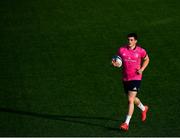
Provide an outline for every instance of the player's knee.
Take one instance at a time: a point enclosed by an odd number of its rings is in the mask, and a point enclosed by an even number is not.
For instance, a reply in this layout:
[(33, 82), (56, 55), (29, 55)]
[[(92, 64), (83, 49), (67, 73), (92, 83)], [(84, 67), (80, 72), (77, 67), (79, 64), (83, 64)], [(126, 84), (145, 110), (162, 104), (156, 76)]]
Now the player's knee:
[(133, 98), (135, 97), (129, 97), (128, 102), (130, 103), (128, 104), (133, 104), (135, 99)]

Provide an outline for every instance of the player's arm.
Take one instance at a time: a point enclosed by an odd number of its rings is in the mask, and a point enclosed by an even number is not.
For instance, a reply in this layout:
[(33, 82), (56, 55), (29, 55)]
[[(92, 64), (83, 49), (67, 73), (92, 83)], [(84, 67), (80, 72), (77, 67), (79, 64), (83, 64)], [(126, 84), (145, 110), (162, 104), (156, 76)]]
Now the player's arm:
[(142, 66), (141, 67), (138, 71), (139, 74), (142, 74), (144, 70), (145, 70), (149, 63), (149, 59), (150, 60), (148, 56), (147, 54), (143, 60)]

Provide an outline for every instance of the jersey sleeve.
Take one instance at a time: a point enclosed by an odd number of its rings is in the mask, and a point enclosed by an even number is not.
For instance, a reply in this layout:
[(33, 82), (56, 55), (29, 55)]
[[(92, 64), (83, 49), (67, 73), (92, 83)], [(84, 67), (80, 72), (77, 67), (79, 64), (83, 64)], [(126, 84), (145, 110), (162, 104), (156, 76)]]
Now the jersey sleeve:
[(144, 59), (147, 55), (147, 53), (145, 49), (142, 49), (141, 52), (141, 58), (143, 58)]

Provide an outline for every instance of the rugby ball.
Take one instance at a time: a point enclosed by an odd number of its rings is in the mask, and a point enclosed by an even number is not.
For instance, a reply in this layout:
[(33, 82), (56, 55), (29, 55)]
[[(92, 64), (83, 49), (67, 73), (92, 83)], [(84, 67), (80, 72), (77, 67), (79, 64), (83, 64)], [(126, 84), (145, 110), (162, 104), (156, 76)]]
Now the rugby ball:
[(121, 67), (122, 65), (122, 58), (119, 56), (116, 55), (112, 57), (112, 60), (116, 62), (117, 64), (118, 62), (118, 67)]

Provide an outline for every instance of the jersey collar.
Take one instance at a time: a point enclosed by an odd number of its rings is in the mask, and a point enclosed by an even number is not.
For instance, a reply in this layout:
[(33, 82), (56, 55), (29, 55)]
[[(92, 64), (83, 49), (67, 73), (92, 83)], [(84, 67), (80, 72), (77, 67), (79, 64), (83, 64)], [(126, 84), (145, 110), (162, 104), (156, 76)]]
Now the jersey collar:
[(127, 45), (127, 49), (129, 50), (135, 50), (137, 47), (137, 45), (132, 49), (128, 46), (130, 45)]

